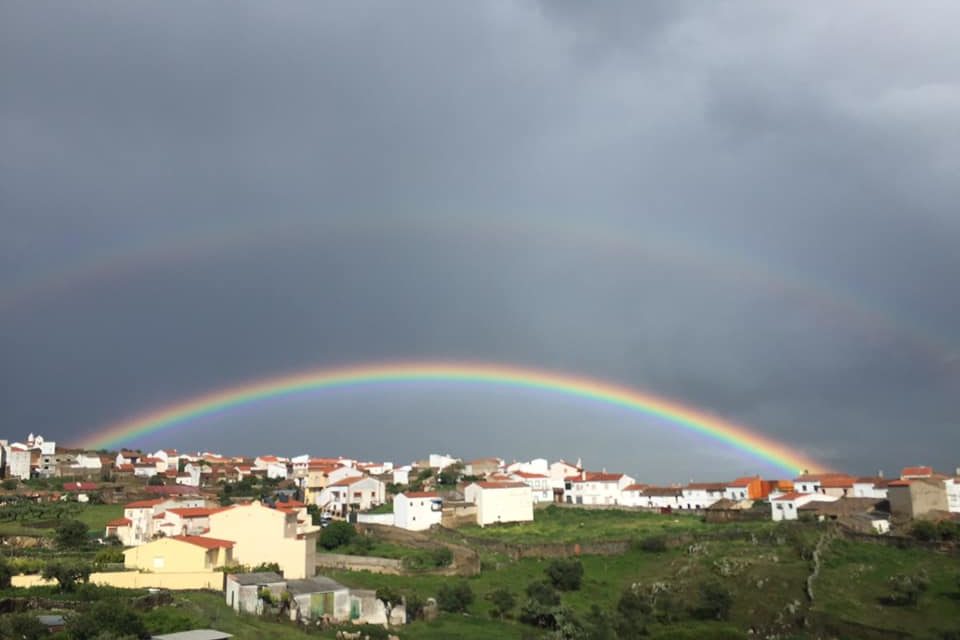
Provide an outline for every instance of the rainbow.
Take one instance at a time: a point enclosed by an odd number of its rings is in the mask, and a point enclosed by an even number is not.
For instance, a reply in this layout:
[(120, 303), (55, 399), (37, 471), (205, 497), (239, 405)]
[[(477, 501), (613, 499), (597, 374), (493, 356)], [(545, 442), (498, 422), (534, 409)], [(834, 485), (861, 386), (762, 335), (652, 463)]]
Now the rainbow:
[(209, 393), (105, 427), (89, 435), (77, 444), (81, 447), (95, 449), (116, 447), (133, 439), (194, 420), (265, 400), (309, 392), (384, 383), (419, 382), (470, 383), (549, 392), (620, 408), (665, 420), (674, 425), (705, 436), (778, 467), (792, 474), (803, 470), (818, 471), (826, 469), (791, 446), (768, 438), (746, 427), (654, 395), (614, 383), (546, 371), (499, 364), (435, 362), (397, 362), (311, 370), (258, 380)]

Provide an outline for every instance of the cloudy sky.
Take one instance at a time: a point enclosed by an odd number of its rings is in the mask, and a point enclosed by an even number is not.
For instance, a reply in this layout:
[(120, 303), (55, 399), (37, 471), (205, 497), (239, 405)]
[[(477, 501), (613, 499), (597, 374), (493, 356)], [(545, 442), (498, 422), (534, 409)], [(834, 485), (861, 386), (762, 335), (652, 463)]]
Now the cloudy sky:
[[(272, 3), (30, 2), (0, 5), (0, 436), (22, 440), (30, 430), (67, 442), (133, 415), (226, 386), (301, 369), (393, 360), (478, 360), (546, 369), (634, 386), (746, 425), (832, 466), (860, 473), (926, 462), (950, 470), (960, 464), (960, 179), (960, 9), (953, 3), (851, 2), (822, 4), (710, 2)], [(410, 460), (433, 450), (469, 456), (583, 458), (589, 467), (624, 470), (646, 480), (681, 480), (776, 470), (767, 463), (643, 416), (557, 396), (478, 386), (408, 384), (297, 396), (190, 423), (131, 445)]]

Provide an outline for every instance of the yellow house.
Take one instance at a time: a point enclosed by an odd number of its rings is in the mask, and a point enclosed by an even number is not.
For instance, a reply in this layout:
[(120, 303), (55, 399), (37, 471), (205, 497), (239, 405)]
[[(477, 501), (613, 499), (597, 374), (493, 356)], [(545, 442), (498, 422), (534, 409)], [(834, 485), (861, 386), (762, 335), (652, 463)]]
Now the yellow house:
[(209, 537), (185, 536), (164, 537), (124, 551), (124, 563), (126, 568), (162, 573), (178, 573), (212, 571), (216, 568), (234, 564), (233, 552), (234, 542)]
[(251, 566), (276, 562), (287, 579), (302, 579), (314, 576), (316, 569), (316, 544), (320, 528), (311, 524), (309, 517), (304, 518), (300, 509), (275, 509), (256, 502), (244, 505), (236, 505), (210, 515), (210, 530), (206, 535), (216, 539), (235, 540), (233, 559), (236, 563)]

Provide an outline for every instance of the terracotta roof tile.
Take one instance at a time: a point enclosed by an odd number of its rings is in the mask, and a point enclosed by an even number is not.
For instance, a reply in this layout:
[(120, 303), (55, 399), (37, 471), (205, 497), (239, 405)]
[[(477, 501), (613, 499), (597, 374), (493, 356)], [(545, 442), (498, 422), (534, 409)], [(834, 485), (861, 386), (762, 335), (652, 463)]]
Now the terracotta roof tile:
[(198, 546), (208, 549), (225, 548), (232, 548), (235, 543), (231, 541), (200, 536), (180, 535), (182, 536), (174, 536), (170, 538)]

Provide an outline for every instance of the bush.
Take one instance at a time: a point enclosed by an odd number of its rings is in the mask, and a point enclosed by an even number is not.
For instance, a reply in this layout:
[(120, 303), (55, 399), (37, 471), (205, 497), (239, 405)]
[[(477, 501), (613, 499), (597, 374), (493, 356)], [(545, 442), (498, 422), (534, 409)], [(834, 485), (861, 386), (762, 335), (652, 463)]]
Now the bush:
[(250, 572), (271, 572), (283, 575), (280, 567), (278, 563), (274, 562), (270, 563), (262, 563), (250, 569)]
[(124, 563), (123, 549), (116, 547), (105, 547), (98, 551), (95, 556), (94, 561), (96, 565), (111, 564), (120, 564)]
[(529, 584), (526, 588), (526, 593), (529, 598), (540, 604), (547, 606), (556, 606), (560, 604), (560, 596), (551, 584), (545, 581), (537, 581)]
[(18, 480), (11, 478), (9, 479), (5, 479), (2, 484), (3, 488), (8, 491), (11, 491), (16, 489), (18, 485)]
[(14, 569), (4, 556), (0, 556), (0, 589), (10, 588), (12, 577), (14, 574)]
[(474, 599), (473, 591), (467, 582), (463, 581), (451, 586), (447, 584), (441, 585), (437, 595), (437, 603), (440, 610), (448, 612), (457, 613), (465, 612)]
[(356, 555), (369, 555), (372, 551), (375, 545), (374, 540), (369, 536), (357, 536), (354, 540), (351, 545), (352, 548), (350, 552)]
[(57, 527), (55, 533), (55, 540), (58, 547), (68, 549), (72, 549), (79, 548), (85, 545), (88, 539), (88, 526), (83, 522), (76, 520), (66, 520)]
[(424, 610), (426, 605), (426, 601), (422, 597), (417, 594), (412, 594), (406, 598), (406, 606), (405, 606), (407, 622), (409, 622), (424, 618)]
[(343, 521), (333, 521), (322, 531), (319, 541), (324, 548), (331, 550), (350, 543), (357, 534), (356, 530), (350, 523)]
[(708, 582), (700, 585), (700, 600), (698, 605), (693, 611), (694, 616), (701, 619), (718, 620), (726, 620), (729, 616), (733, 603), (732, 593), (724, 586), (717, 582)]
[(884, 604), (896, 606), (917, 606), (921, 596), (929, 587), (930, 582), (928, 576), (923, 572), (915, 574), (902, 574), (894, 576), (890, 579), (891, 587), (891, 594), (882, 600)]
[(440, 547), (429, 550), (429, 556), (432, 566), (439, 567), (445, 567), (451, 565), (453, 561), (453, 552), (447, 547)]
[(69, 619), (66, 626), (67, 633), (71, 640), (93, 640), (111, 633), (118, 637), (134, 637), (140, 639), (146, 639), (150, 637), (143, 620), (137, 613), (119, 601), (101, 601), (93, 604), (82, 613)]
[(49, 636), (46, 628), (40, 624), (35, 613), (16, 613), (3, 615), (3, 623), (0, 627), (0, 638), (14, 640), (38, 640)]
[(936, 524), (931, 521), (921, 520), (916, 522), (911, 526), (910, 535), (914, 538), (921, 541), (932, 541), (936, 540), (940, 537)]
[(655, 535), (644, 538), (639, 542), (638, 547), (643, 551), (653, 553), (661, 553), (667, 551), (667, 540), (665, 536), (661, 535)]
[(559, 559), (551, 562), (546, 569), (546, 573), (553, 586), (562, 591), (575, 591), (580, 589), (584, 570), (582, 563), (576, 559)]
[(510, 612), (516, 607), (516, 599), (512, 592), (505, 588), (501, 588), (487, 594), (487, 597), (493, 606), (490, 612), (491, 616), (499, 618), (501, 620), (509, 616)]

